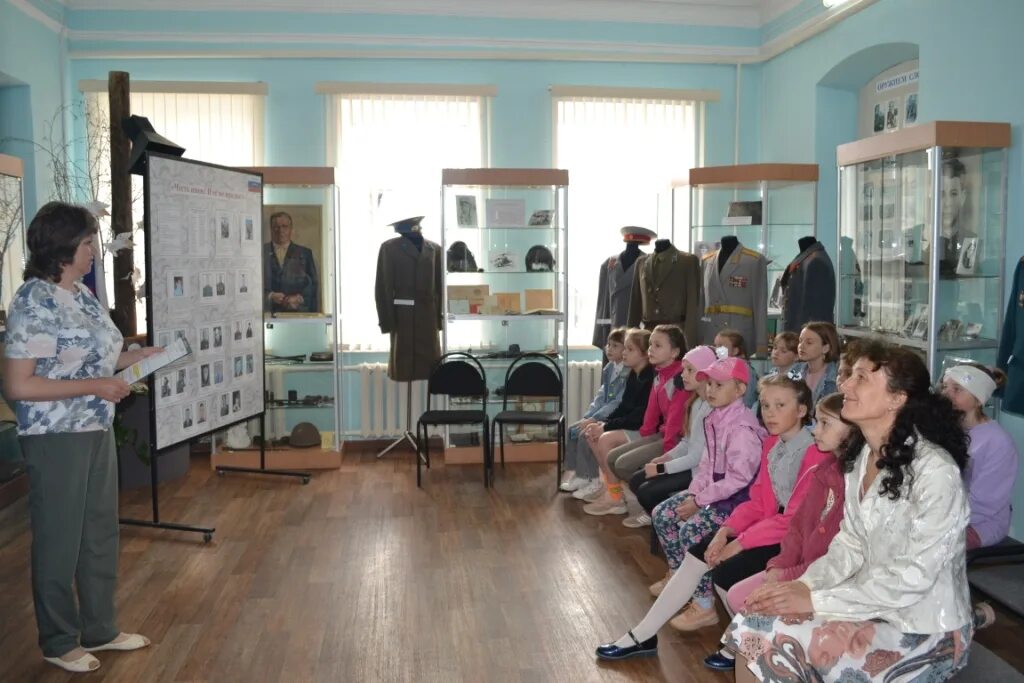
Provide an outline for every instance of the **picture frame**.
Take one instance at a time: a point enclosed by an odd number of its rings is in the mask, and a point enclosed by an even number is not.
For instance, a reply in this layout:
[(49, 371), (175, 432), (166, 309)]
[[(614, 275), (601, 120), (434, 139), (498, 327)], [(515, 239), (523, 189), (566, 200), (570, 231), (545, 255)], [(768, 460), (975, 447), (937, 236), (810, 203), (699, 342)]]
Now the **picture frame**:
[(501, 248), (499, 249), (493, 249), (488, 252), (488, 271), (493, 272), (521, 272), (523, 268), (520, 253), (507, 249)]
[(918, 116), (917, 111), (918, 93), (911, 93), (906, 95), (904, 103), (904, 126), (911, 126), (916, 124)]
[(966, 275), (974, 275), (976, 270), (978, 243), (978, 238), (974, 237), (968, 237), (963, 240), (956, 269), (956, 274), (961, 276)]
[(494, 199), (490, 198), (485, 200), (487, 227), (494, 228), (518, 228), (525, 227), (526, 220), (525, 205), (525, 199)]
[(456, 203), (456, 208), (457, 226), (461, 228), (474, 228), (478, 227), (478, 218), (476, 197), (472, 195), (456, 195), (455, 199)]
[(900, 119), (899, 115), (900, 111), (900, 102), (896, 99), (889, 99), (886, 106), (885, 129), (888, 130), (897, 130), (900, 126)]
[(885, 130), (885, 113), (883, 112), (881, 103), (877, 103), (874, 105), (873, 120), (873, 133), (879, 133)]
[[(323, 206), (315, 204), (266, 204), (262, 212), (263, 238), (262, 254), (264, 282), (263, 302), (264, 312), (271, 315), (283, 314), (294, 317), (321, 316), (324, 310), (323, 243)], [(277, 254), (284, 249), (283, 260)]]

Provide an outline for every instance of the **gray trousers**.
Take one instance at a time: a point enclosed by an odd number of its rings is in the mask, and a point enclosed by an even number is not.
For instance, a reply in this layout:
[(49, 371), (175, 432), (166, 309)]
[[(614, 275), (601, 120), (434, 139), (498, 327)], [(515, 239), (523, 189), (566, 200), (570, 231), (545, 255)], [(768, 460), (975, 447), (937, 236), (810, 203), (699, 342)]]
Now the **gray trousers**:
[(579, 421), (570, 426), (567, 432), (568, 436), (565, 457), (565, 469), (575, 471), (576, 476), (587, 479), (596, 479), (599, 475), (599, 469), (594, 455), (587, 440), (579, 434)]
[[(20, 441), (30, 479), (31, 548), (33, 597), (41, 650), (46, 657), (60, 656), (79, 646), (90, 647), (105, 644), (120, 634), (115, 624), (115, 596), (119, 546), (117, 465), (112, 430), (93, 432), (23, 436)], [(73, 584), (77, 589), (77, 606)]]
[(615, 448), (608, 453), (608, 466), (620, 480), (628, 482), (634, 473), (649, 462), (663, 453), (663, 436), (657, 432), (651, 435)]

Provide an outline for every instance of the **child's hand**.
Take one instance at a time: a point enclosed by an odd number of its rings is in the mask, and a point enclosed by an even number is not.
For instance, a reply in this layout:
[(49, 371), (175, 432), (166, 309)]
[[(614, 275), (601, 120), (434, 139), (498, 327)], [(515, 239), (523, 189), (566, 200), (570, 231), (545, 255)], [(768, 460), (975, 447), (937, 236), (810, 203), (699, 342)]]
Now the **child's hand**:
[(657, 463), (652, 461), (644, 466), (645, 478), (650, 479), (660, 475), (657, 473)]
[(737, 540), (734, 540), (730, 542), (708, 562), (708, 565), (713, 568), (738, 554), (744, 550)]
[(677, 515), (682, 520), (686, 520), (693, 516), (697, 512), (699, 508), (692, 496), (688, 496), (677, 508)]

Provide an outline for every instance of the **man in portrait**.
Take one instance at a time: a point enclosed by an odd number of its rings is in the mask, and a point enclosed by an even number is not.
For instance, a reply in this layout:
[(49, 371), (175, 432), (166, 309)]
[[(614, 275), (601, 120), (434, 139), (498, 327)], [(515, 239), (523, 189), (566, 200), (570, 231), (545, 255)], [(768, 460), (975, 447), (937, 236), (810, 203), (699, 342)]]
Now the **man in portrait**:
[(294, 227), (292, 217), (288, 212), (279, 211), (272, 214), (269, 219), (271, 241), (264, 245), (263, 253), (264, 281), (264, 298), (266, 308), (272, 312), (293, 312), (320, 313), (319, 291), (320, 287), (317, 268), (312, 250), (292, 241)]

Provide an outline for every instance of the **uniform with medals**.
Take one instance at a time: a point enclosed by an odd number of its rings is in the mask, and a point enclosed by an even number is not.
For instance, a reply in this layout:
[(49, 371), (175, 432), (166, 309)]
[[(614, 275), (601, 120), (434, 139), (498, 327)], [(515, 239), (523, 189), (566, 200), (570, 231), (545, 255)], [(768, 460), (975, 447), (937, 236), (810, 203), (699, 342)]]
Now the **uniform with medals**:
[(700, 264), (696, 256), (676, 249), (668, 240), (658, 240), (654, 253), (643, 257), (636, 263), (627, 322), (632, 328), (642, 323), (647, 330), (659, 324), (675, 324), (683, 329), (689, 346), (696, 345), (700, 292)]
[[(722, 241), (722, 248), (706, 255), (702, 263), (703, 269), (700, 332), (701, 343), (712, 345), (718, 332), (724, 329), (734, 329), (742, 335), (749, 352), (759, 354), (768, 353), (767, 334), (767, 261), (763, 255), (745, 247), (733, 238), (725, 237)], [(731, 238), (733, 248), (720, 265), (719, 258), (723, 247), (728, 253)]]
[(627, 325), (629, 308), (635, 270), (638, 262), (646, 255), (640, 251), (640, 245), (646, 245), (657, 236), (652, 230), (636, 226), (625, 226), (621, 230), (626, 247), (622, 253), (608, 258), (601, 265), (594, 331), (592, 344), (603, 350), (611, 329)]

